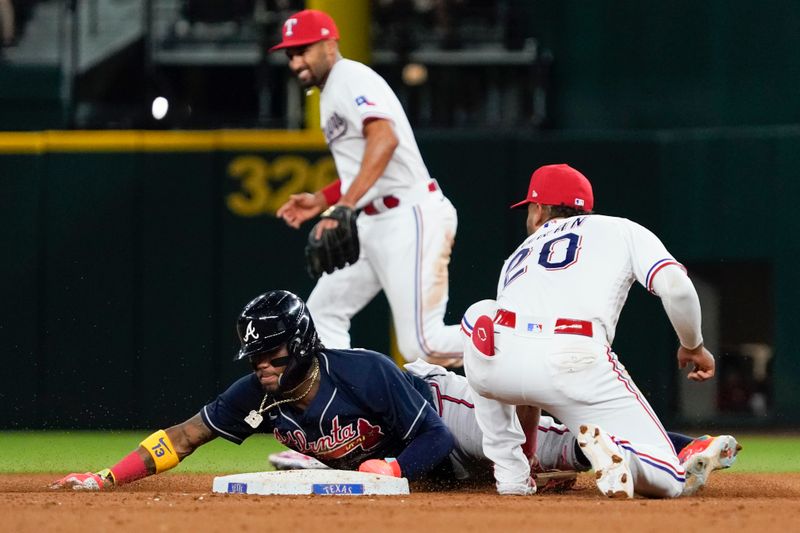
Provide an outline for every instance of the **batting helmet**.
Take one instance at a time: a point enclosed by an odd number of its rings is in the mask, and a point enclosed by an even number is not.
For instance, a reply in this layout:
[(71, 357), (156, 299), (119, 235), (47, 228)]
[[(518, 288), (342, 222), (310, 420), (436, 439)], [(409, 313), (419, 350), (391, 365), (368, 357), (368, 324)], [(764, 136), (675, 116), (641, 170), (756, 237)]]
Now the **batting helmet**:
[(258, 296), (246, 305), (237, 320), (237, 332), (242, 345), (234, 360), (239, 360), (278, 349), (285, 343), (287, 347), (289, 361), (279, 379), (278, 393), (290, 391), (302, 383), (315, 356), (322, 348), (313, 321), (304, 301), (293, 293), (283, 290), (274, 290)]

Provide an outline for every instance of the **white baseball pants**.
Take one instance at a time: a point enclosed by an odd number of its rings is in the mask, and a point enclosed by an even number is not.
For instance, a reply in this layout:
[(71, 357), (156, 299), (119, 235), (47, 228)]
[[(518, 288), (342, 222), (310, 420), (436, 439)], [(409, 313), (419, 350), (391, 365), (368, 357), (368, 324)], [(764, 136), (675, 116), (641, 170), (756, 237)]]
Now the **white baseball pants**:
[[(483, 451), (483, 433), (476, 419), (475, 400), (478, 395), (474, 393), (464, 377), (448, 371), (443, 367), (427, 363), (420, 359), (404, 366), (408, 372), (427, 381), (431, 387), (434, 407), (454, 437), (455, 445), (451, 458), (457, 478), (462, 479), (484, 473), (475, 470), (485, 470), (492, 466)], [(586, 470), (577, 460), (575, 454), (575, 438), (564, 425), (556, 423), (552, 417), (542, 416), (537, 427), (536, 453), (542, 467), (547, 469)]]
[[(475, 349), (469, 337), (464, 336), (465, 356), (464, 362), (469, 384), (477, 393), (474, 397), (477, 421), (483, 432), (484, 453), (495, 463), (495, 477), (499, 483), (523, 483), (529, 474), (528, 464), (519, 446), (525, 441), (516, 417), (514, 405), (534, 405), (546, 410), (566, 425), (572, 433), (577, 435), (581, 424), (596, 424), (612, 436), (633, 475), (635, 493), (652, 497), (678, 497), (682, 492), (685, 474), (667, 433), (644, 397), (609, 347), (596, 339), (577, 335), (554, 335), (553, 331), (529, 332), (523, 330), (526, 321), (521, 320), (516, 328), (495, 325), (495, 356), (488, 357)], [(477, 317), (475, 312), (467, 311), (465, 331), (471, 333), (470, 321)]]

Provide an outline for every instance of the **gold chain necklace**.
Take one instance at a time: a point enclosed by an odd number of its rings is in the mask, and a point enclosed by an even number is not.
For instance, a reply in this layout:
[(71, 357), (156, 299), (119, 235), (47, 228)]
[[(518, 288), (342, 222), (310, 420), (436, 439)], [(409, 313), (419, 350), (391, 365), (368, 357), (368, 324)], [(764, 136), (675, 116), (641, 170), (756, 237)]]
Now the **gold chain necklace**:
[(282, 404), (299, 401), (306, 397), (309, 393), (320, 373), (319, 364), (318, 360), (314, 358), (313, 363), (314, 367), (311, 375), (291, 390), (286, 393), (289, 394), (295, 391), (302, 386), (305, 382), (310, 381), (304, 392), (299, 397), (293, 398), (288, 398), (274, 402), (265, 408), (264, 405), (270, 396), (269, 392), (265, 393), (258, 410), (251, 410), (249, 414), (244, 418), (245, 422), (255, 429), (260, 425), (263, 420), (262, 413)]

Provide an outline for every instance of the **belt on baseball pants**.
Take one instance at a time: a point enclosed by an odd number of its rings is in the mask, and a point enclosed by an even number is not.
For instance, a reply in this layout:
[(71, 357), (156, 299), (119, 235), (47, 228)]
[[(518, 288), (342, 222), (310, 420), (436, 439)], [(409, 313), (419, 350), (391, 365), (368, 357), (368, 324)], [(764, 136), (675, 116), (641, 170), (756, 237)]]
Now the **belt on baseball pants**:
[[(364, 207), (362, 211), (367, 215), (375, 215), (395, 208), (399, 206), (401, 202), (400, 199), (392, 195), (388, 195), (377, 199)], [(428, 192), (434, 192), (439, 190), (438, 183), (434, 180), (432, 180), (428, 183), (427, 188)]]
[[(589, 321), (565, 318), (556, 318), (553, 333), (558, 334), (580, 335), (582, 336), (593, 337), (593, 323)], [(516, 328), (517, 322), (517, 316), (515, 312), (503, 309), (498, 309), (496, 316), (494, 320), (496, 324), (512, 328)]]

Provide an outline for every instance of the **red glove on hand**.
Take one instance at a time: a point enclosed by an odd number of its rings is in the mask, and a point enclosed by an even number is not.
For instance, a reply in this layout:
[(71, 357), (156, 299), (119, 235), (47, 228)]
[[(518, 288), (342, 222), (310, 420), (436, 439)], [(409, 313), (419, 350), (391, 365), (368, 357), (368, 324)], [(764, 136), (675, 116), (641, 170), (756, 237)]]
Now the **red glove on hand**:
[(74, 490), (82, 490), (97, 491), (109, 488), (114, 484), (110, 479), (104, 478), (96, 473), (87, 472), (83, 474), (77, 473), (72, 473), (52, 483), (49, 488), (54, 489), (71, 488)]
[(362, 463), (359, 467), (358, 471), (363, 472), (389, 476), (400, 478), (402, 476), (399, 464), (396, 460), (389, 460), (371, 459)]

